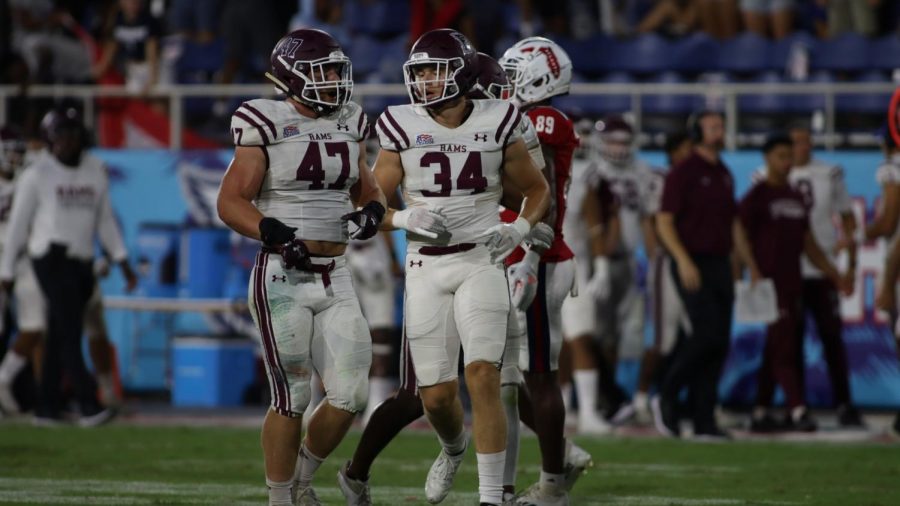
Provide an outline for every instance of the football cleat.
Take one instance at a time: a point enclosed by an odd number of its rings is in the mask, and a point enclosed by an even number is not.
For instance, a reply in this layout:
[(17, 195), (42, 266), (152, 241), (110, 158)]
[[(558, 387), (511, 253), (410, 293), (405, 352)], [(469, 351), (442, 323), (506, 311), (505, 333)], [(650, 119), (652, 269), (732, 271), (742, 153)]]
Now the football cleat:
[(339, 487), (346, 500), (347, 506), (372, 506), (372, 503), (368, 481), (356, 480), (348, 477), (346, 471), (349, 465), (349, 461), (338, 471), (338, 481)]
[(309, 487), (303, 488), (297, 491), (297, 494), (294, 505), (297, 506), (321, 506), (322, 504), (316, 494), (313, 488), (311, 486)]
[(449, 455), (443, 448), (431, 467), (426, 478), (425, 491), (428, 502), (432, 504), (437, 504), (444, 500), (448, 494), (452, 486), (456, 474), (463, 460), (468, 443), (458, 455)]
[(518, 497), (516, 504), (519, 506), (568, 506), (569, 502), (567, 493), (563, 492), (556, 494), (547, 493), (539, 484), (535, 484)]
[(585, 474), (588, 468), (593, 467), (593, 463), (591, 455), (585, 450), (570, 441), (567, 441), (564, 463), (564, 489), (568, 491), (572, 490), (576, 482), (581, 475)]

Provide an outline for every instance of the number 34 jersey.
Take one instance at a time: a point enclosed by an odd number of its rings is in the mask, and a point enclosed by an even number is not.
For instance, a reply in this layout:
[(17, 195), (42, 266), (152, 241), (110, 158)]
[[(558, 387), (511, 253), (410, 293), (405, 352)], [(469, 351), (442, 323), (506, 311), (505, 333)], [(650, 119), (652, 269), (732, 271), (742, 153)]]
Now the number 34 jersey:
[(302, 239), (346, 243), (349, 237), (347, 226), (339, 217), (353, 210), (349, 191), (359, 178), (360, 141), (366, 138), (369, 129), (366, 116), (358, 105), (351, 102), (329, 117), (311, 118), (301, 115), (289, 101), (257, 99), (243, 103), (232, 116), (231, 131), (236, 146), (260, 146), (266, 157), (268, 168), (255, 204), (263, 215), (276, 218), (288, 225), (297, 228), (296, 236)]
[(521, 114), (513, 104), (499, 99), (472, 100), (473, 110), (459, 127), (447, 128), (436, 122), (424, 107), (409, 105), (389, 106), (375, 124), (382, 149), (399, 152), (404, 172), (402, 184), (404, 202), (409, 206), (421, 206), (443, 214), (450, 236), (431, 239), (407, 232), (407, 236), (411, 250), (423, 244), (440, 245), (479, 242), (485, 242), (484, 231), (499, 223), (498, 206), (502, 194), (501, 175), (505, 147), (521, 139)]

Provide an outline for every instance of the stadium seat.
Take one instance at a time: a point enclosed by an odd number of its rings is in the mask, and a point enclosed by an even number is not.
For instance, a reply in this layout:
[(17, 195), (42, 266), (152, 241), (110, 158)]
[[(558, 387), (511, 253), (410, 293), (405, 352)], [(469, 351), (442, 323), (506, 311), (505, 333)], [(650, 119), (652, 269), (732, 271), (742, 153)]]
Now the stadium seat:
[[(565, 96), (554, 100), (554, 105), (568, 114), (576, 116), (600, 116), (613, 113), (621, 113), (631, 110), (631, 99), (629, 95), (583, 96)], [(629, 74), (622, 72), (609, 74), (603, 79), (603, 83), (632, 83), (633, 79)], [(573, 78), (573, 82), (586, 82), (585, 78), (576, 74)]]
[(848, 32), (831, 39), (821, 41), (812, 56), (812, 68), (823, 70), (855, 72), (862, 71), (868, 68), (871, 48), (869, 39), (857, 33)]
[(770, 62), (772, 70), (785, 71), (792, 49), (795, 44), (800, 44), (807, 48), (810, 53), (816, 52), (818, 43), (817, 39), (811, 35), (805, 32), (795, 32), (773, 43), (774, 49), (773, 56)]
[[(838, 94), (835, 98), (835, 107), (838, 112), (846, 112), (872, 114), (881, 114), (888, 109), (891, 97), (891, 94), (864, 93), (866, 94)], [(855, 80), (857, 82), (887, 82), (889, 81), (882, 72), (876, 70), (864, 73)]]
[[(614, 39), (602, 34), (597, 34), (587, 39), (575, 42), (573, 49), (565, 45), (560, 44), (569, 54), (573, 61), (573, 68), (582, 74), (595, 75), (611, 70), (610, 61), (610, 51), (617, 47), (617, 43)], [(574, 48), (576, 51), (575, 55), (571, 52)]]
[(673, 54), (671, 42), (658, 34), (650, 33), (628, 40), (613, 42), (607, 53), (609, 56), (608, 67), (613, 70), (625, 71), (640, 74), (648, 74), (673, 70)]
[(746, 32), (721, 43), (719, 55), (719, 70), (740, 73), (754, 73), (766, 70), (771, 67), (771, 61), (774, 45), (770, 40), (753, 33)]
[(883, 37), (873, 42), (871, 46), (871, 55), (870, 68), (881, 70), (889, 70), (900, 69), (900, 35), (896, 34), (891, 34)]
[[(647, 114), (667, 115), (686, 114), (690, 112), (694, 109), (696, 102), (696, 97), (691, 95), (665, 93), (658, 95), (646, 95), (641, 98), (641, 111)], [(661, 85), (683, 83), (684, 79), (679, 74), (672, 72), (666, 72), (656, 76), (648, 82), (657, 83)]]
[[(198, 44), (186, 39), (182, 43), (181, 54), (176, 65), (177, 79), (179, 83), (193, 83), (198, 82), (207, 83), (210, 75), (220, 70), (224, 64), (224, 41), (219, 38), (208, 44)], [(199, 74), (204, 76), (199, 79), (195, 78)]]
[(672, 70), (683, 72), (701, 72), (718, 70), (717, 66), (719, 59), (720, 45), (715, 39), (704, 33), (696, 33), (678, 40), (673, 47), (669, 44), (668, 58), (673, 60), (674, 66), (670, 65)]
[[(789, 99), (786, 95), (769, 92), (761, 94), (747, 94), (738, 96), (738, 109), (740, 113), (755, 114), (778, 114), (783, 112)], [(775, 84), (785, 82), (779, 72), (769, 71), (756, 76), (751, 82), (759, 83), (758, 88), (762, 91), (772, 87), (766, 84)]]
[(367, 9), (368, 12), (366, 21), (370, 26), (370, 33), (382, 36), (388, 36), (408, 32), (410, 24), (410, 11), (409, 2), (394, 0), (380, 0), (371, 3)]

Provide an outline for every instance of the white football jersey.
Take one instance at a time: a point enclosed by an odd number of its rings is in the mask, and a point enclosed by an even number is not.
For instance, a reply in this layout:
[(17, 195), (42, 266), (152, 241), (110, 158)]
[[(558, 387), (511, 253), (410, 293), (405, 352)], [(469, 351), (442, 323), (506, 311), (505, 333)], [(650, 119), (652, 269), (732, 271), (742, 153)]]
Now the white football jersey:
[(302, 239), (346, 243), (349, 238), (347, 224), (339, 217), (354, 210), (349, 191), (359, 178), (359, 142), (365, 139), (369, 128), (366, 116), (359, 105), (351, 102), (329, 117), (310, 118), (302, 115), (287, 101), (257, 99), (243, 103), (232, 116), (231, 130), (236, 146), (261, 146), (266, 155), (268, 168), (255, 204), (263, 215), (276, 218), (292, 227), (297, 227), (296, 236)]
[[(789, 174), (789, 181), (792, 187), (802, 194), (809, 211), (810, 228), (818, 244), (831, 261), (835, 261), (834, 251), (838, 238), (838, 231), (835, 218), (844, 213), (852, 212), (852, 202), (846, 187), (843, 171), (840, 167), (817, 160), (811, 160), (807, 165), (794, 167)], [(804, 278), (820, 278), (824, 276), (804, 255), (802, 259), (802, 272)], [(766, 178), (766, 169), (764, 165), (754, 172), (753, 182), (758, 183)]]
[[(900, 154), (894, 154), (891, 158), (885, 161), (876, 171), (876, 180), (880, 187), (891, 185), (900, 184)], [(896, 237), (899, 229), (900, 231), (900, 223), (898, 223), (898, 229), (895, 230), (887, 240), (891, 241)]]
[(431, 239), (407, 232), (410, 250), (425, 244), (453, 244), (485, 241), (484, 231), (499, 223), (498, 205), (502, 194), (501, 175), (504, 148), (521, 138), (522, 115), (513, 104), (498, 99), (472, 100), (473, 110), (463, 124), (456, 128), (447, 128), (434, 121), (424, 107), (410, 105), (390, 106), (377, 121), (376, 128), (382, 149), (399, 152), (404, 170), (402, 185), (403, 197), (407, 206), (423, 206), (441, 213), (445, 218), (450, 237)]
[(16, 184), (15, 179), (10, 179), (0, 178), (0, 248), (2, 248), (12, 208), (13, 198)]
[(629, 165), (622, 167), (616, 166), (602, 159), (595, 160), (597, 172), (609, 182), (611, 190), (619, 202), (619, 216), (621, 231), (621, 240), (619, 241), (618, 252), (629, 254), (635, 252), (643, 237), (641, 225), (642, 219), (655, 213), (658, 207), (653, 204), (655, 183), (657, 178), (650, 166), (639, 160), (633, 160)]
[(590, 246), (584, 221), (581, 215), (581, 210), (585, 196), (596, 175), (596, 166), (588, 160), (580, 158), (573, 158), (571, 166), (572, 170), (570, 184), (566, 196), (566, 211), (563, 222), (563, 234), (567, 244), (573, 252), (579, 262), (587, 265), (591, 262)]

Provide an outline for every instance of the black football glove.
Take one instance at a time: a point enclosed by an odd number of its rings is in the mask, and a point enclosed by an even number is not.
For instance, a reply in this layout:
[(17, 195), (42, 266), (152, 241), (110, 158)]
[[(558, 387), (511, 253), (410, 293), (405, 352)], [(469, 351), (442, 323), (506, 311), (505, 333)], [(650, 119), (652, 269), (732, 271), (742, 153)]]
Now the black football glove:
[(379, 225), (385, 213), (385, 209), (378, 201), (371, 201), (361, 209), (344, 215), (340, 218), (345, 221), (353, 222), (358, 228), (350, 233), (350, 238), (362, 240), (368, 239), (377, 234)]
[(295, 227), (289, 227), (278, 219), (269, 217), (265, 217), (260, 221), (258, 226), (262, 242), (267, 246), (274, 248), (289, 242), (294, 239), (294, 232), (298, 229)]

